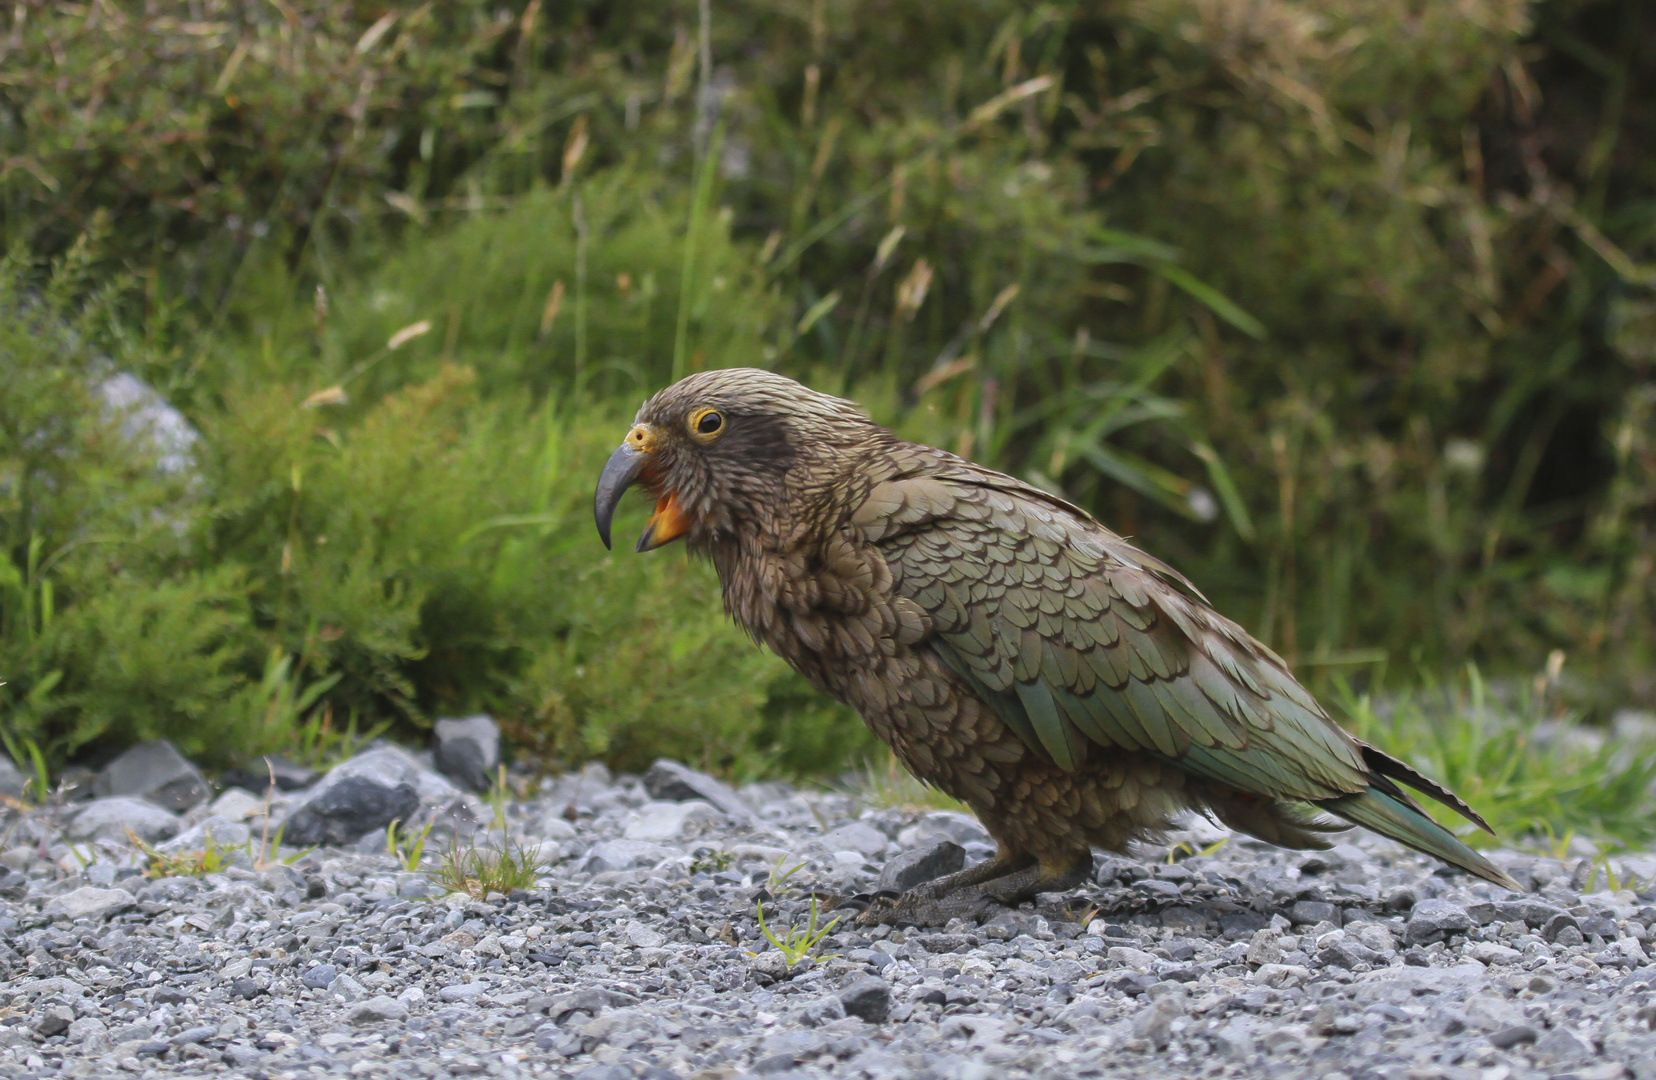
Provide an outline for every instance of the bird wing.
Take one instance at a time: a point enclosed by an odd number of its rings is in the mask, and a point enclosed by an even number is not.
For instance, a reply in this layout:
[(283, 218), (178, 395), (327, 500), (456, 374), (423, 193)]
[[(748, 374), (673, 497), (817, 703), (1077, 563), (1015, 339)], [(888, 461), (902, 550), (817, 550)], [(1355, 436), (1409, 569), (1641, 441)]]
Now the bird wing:
[(1074, 507), (1025, 484), (954, 459), (919, 475), (901, 476), (875, 484), (851, 521), (885, 555), (897, 590), (927, 612), (932, 624), (931, 647), (1036, 751), (1068, 771), (1079, 767), (1092, 747), (1116, 747), (1166, 756), (1190, 772), (1253, 795), (1315, 801), (1366, 791), (1373, 779), (1362, 745), (1333, 723), (1270, 650), (1206, 606), (1193, 586), (1171, 569), (1129, 545)]

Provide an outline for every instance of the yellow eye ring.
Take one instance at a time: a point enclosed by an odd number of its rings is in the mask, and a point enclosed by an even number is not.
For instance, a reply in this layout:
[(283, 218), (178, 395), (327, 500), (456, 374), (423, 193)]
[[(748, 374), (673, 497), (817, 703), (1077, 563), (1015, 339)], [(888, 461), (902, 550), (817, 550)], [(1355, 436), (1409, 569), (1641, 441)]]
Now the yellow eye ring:
[(689, 418), (688, 427), (691, 434), (702, 441), (712, 441), (724, 430), (724, 418), (718, 410), (711, 408), (701, 408), (693, 412)]

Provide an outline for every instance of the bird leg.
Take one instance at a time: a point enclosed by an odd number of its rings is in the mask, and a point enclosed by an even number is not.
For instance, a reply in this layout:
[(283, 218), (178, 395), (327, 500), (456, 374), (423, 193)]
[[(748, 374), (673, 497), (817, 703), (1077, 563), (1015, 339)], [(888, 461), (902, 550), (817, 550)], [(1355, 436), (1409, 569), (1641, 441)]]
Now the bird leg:
[(1038, 860), (1029, 854), (1008, 854), (1004, 849), (993, 858), (961, 872), (919, 885), (896, 897), (878, 899), (856, 919), (858, 925), (867, 926), (886, 924), (923, 926), (942, 925), (954, 918), (988, 919), (1004, 907), (1014, 907), (1042, 892), (1060, 892), (1074, 888), (1089, 877), (1093, 863), (1091, 851), (1084, 851), (1063, 860)]

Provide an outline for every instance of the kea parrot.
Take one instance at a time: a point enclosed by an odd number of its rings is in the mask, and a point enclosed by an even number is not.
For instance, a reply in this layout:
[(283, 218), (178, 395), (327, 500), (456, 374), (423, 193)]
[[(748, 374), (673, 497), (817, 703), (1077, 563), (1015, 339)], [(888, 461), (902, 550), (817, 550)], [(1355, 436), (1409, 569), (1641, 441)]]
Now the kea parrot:
[(933, 925), (1074, 888), (1090, 876), (1094, 848), (1123, 852), (1132, 841), (1156, 837), (1184, 809), (1203, 812), (1235, 830), (1290, 848), (1327, 848), (1327, 834), (1347, 827), (1312, 811), (1325, 810), (1511, 890), (1514, 880), (1427, 815), (1403, 786), (1430, 796), (1487, 830), (1489, 825), (1457, 795), (1337, 726), (1272, 650), (1215, 611), (1189, 580), (1058, 496), (935, 448), (900, 440), (855, 405), (762, 369), (724, 369), (693, 374), (650, 397), (601, 473), (595, 496), (596, 527), (608, 547), (613, 513), (625, 489), (638, 484), (657, 502), (636, 549), (647, 552), (680, 538), (715, 566), (729, 616), (823, 692), (852, 707), (916, 777), (970, 806), (999, 847), (992, 859), (871, 905), (858, 920)]

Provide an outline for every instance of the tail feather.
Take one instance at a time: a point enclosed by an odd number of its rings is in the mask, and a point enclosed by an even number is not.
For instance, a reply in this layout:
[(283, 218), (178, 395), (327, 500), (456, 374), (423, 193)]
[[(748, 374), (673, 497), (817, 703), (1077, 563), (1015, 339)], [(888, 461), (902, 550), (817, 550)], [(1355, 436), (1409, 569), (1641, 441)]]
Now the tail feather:
[(1522, 891), (1518, 883), (1431, 818), (1400, 791), (1395, 796), (1377, 788), (1371, 788), (1362, 792), (1315, 803), (1321, 808), (1366, 827), (1414, 849), (1438, 858), (1460, 869), (1513, 891)]
[[(1366, 763), (1374, 772), (1403, 783), (1423, 793), (1457, 812), (1491, 835), (1495, 835), (1494, 830), (1483, 817), (1461, 798), (1445, 787), (1431, 780), (1402, 761), (1385, 753), (1370, 745), (1359, 741), (1358, 745)], [(1405, 800), (1411, 805), (1415, 804), (1405, 796)]]

